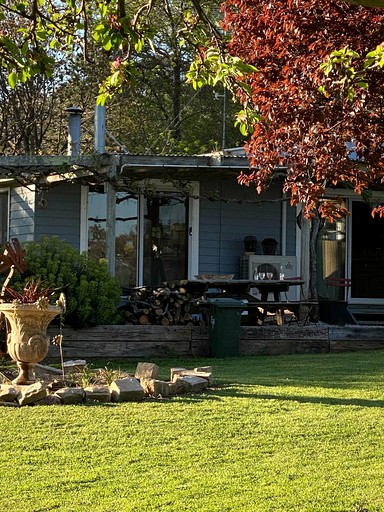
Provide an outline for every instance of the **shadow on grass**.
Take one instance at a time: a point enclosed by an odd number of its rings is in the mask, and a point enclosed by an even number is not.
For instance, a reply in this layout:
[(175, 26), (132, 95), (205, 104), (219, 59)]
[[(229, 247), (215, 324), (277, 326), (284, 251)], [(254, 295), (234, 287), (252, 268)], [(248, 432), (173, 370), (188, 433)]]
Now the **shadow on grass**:
[(266, 394), (248, 393), (237, 393), (236, 390), (233, 394), (234, 397), (249, 398), (253, 398), (263, 400), (269, 400), (290, 401), (294, 402), (333, 405), (337, 405), (365, 407), (369, 407), (384, 408), (384, 400), (374, 400), (353, 398), (349, 399), (345, 398), (327, 397), (300, 396), (292, 395)]

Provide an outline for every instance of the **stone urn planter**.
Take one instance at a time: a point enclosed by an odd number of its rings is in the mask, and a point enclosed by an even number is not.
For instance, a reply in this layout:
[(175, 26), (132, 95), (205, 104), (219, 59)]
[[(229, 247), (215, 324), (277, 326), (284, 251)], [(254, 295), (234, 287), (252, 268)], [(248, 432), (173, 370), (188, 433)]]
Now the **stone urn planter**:
[(47, 334), (47, 328), (50, 322), (62, 312), (62, 307), (58, 305), (49, 305), (6, 303), (0, 303), (0, 312), (5, 316), (9, 323), (10, 328), (7, 337), (7, 350), (12, 359), (16, 362), (19, 369), (19, 375), (14, 379), (13, 383), (19, 385), (27, 385), (35, 382), (34, 365), (44, 359), (48, 352), (50, 340)]

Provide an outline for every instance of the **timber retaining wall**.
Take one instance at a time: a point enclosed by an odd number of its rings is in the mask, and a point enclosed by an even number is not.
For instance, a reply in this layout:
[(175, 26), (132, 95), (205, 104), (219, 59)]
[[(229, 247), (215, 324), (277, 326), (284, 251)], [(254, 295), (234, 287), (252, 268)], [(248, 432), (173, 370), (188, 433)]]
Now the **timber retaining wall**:
[[(207, 327), (184, 326), (145, 326), (131, 325), (115, 326), (98, 326), (93, 328), (76, 330), (69, 328), (63, 328), (63, 350), (65, 359), (81, 359), (104, 358), (108, 359), (156, 357), (185, 356), (205, 357), (209, 356), (209, 331)], [(384, 348), (384, 326), (332, 326), (316, 324), (307, 326), (262, 326), (258, 327), (242, 326), (240, 330), (239, 348), (241, 356), (256, 355), (271, 355), (309, 353), (321, 353), (379, 349)], [(48, 357), (53, 358), (59, 357), (59, 348), (51, 344)], [(49, 336), (57, 335), (57, 329), (49, 329)]]

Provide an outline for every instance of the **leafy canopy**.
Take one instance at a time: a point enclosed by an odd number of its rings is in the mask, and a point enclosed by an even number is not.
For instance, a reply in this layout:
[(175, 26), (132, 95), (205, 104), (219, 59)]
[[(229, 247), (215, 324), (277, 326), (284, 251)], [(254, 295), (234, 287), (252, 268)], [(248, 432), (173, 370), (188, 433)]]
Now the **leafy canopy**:
[[(0, 2), (0, 64), (9, 71), (8, 80), (10, 87), (14, 88), (20, 82), (25, 82), (36, 74), (51, 75), (55, 66), (66, 54), (81, 55), (86, 62), (101, 55), (90, 56), (89, 47), (95, 48), (110, 58), (110, 74), (100, 83), (98, 103), (103, 104), (126, 85), (134, 81), (143, 50), (149, 47), (156, 54), (155, 42), (157, 34), (153, 18), (159, 8), (163, 9), (172, 20), (173, 12), (180, 8), (169, 2), (162, 2), (155, 0), (128, 2), (121, 0), (90, 0), (86, 2), (82, 0), (28, 0), (10, 1)], [(212, 9), (208, 1), (205, 6), (200, 0), (188, 0), (181, 6), (184, 13), (184, 23), (178, 32), (182, 45), (184, 39), (198, 51), (203, 41), (210, 45), (211, 41), (220, 41), (222, 36), (217, 23), (217, 9)], [(17, 42), (15, 42), (15, 30), (17, 34)], [(234, 66), (239, 67), (237, 61)], [(222, 46), (219, 42), (216, 46)]]
[[(287, 166), (284, 191), (291, 194), (292, 204), (303, 203), (306, 216), (313, 216), (318, 207), (321, 215), (330, 217), (347, 213), (344, 209), (332, 202), (322, 200), (326, 187), (342, 183), (359, 193), (384, 183), (384, 167), (382, 145), (384, 138), (384, 123), (382, 98), (383, 76), (380, 66), (372, 66), (363, 76), (350, 65), (351, 61), (379, 46), (384, 38), (384, 11), (359, 7), (335, 0), (228, 0), (224, 3), (226, 30), (231, 31), (230, 52), (259, 70), (249, 78), (252, 107), (259, 117), (247, 148), (251, 161), (251, 171), (240, 176), (238, 181), (246, 185), (254, 185), (260, 193), (267, 187), (277, 166)], [(332, 69), (343, 65), (351, 69), (347, 80), (336, 84)], [(343, 48), (334, 57), (333, 63), (330, 67), (326, 60), (335, 48)], [(249, 98), (241, 94), (241, 100), (249, 105)]]

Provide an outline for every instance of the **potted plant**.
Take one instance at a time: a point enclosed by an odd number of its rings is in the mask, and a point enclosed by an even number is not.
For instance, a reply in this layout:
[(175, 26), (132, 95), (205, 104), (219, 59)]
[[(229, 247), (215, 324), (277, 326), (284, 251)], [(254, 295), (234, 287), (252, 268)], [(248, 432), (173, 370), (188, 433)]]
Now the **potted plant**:
[(65, 303), (63, 295), (54, 305), (52, 301), (56, 290), (51, 287), (44, 287), (42, 282), (37, 280), (29, 280), (20, 293), (9, 287), (9, 283), (15, 271), (22, 273), (26, 271), (27, 265), (25, 258), (25, 252), (18, 240), (14, 238), (11, 242), (7, 243), (0, 262), (0, 274), (7, 270), (8, 274), (3, 284), (0, 295), (0, 315), (5, 317), (7, 336), (6, 342), (9, 355), (16, 363), (19, 369), (19, 374), (12, 383), (19, 385), (26, 385), (35, 382), (34, 368), (36, 364), (44, 358), (48, 352), (50, 340), (47, 334), (48, 325), (54, 318), (63, 312)]

